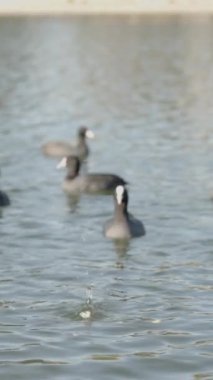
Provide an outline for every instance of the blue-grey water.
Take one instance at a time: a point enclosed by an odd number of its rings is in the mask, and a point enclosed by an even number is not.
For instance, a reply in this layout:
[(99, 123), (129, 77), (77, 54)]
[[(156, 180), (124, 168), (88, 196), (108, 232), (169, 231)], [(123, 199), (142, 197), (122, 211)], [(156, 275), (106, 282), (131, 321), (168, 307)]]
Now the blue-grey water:
[[(0, 18), (0, 149), (1, 187), (11, 197), (11, 206), (0, 211), (0, 378), (5, 380), (70, 379), (112, 379), (213, 380), (213, 304), (212, 300), (213, 218), (213, 153), (213, 17), (173, 17), (108, 18), (101, 17), (57, 18)], [(118, 173), (129, 181), (130, 211), (144, 223), (147, 233), (144, 238), (132, 240), (128, 246), (120, 247), (105, 239), (102, 233), (103, 225), (113, 212), (113, 198), (105, 196), (82, 196), (79, 202), (69, 202), (60, 187), (65, 173), (56, 171), (57, 161), (42, 156), (40, 146), (46, 141), (58, 139), (74, 139), (78, 125), (87, 125), (96, 133), (96, 139), (89, 144), (92, 152), (88, 162), (88, 171)]]

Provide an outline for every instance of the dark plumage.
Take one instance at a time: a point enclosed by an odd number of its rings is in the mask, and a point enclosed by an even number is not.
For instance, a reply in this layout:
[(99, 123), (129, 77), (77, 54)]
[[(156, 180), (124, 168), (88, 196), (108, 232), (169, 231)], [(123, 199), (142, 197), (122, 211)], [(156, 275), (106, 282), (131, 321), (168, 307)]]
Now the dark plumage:
[(73, 145), (67, 142), (57, 141), (48, 142), (42, 146), (42, 151), (44, 155), (52, 157), (62, 157), (70, 155), (75, 155), (82, 161), (87, 158), (88, 154), (89, 154), (89, 150), (88, 146), (86, 142), (86, 138), (94, 138), (94, 134), (92, 131), (85, 127), (80, 127), (78, 131), (77, 138), (77, 144)]
[(129, 214), (127, 209), (128, 203), (128, 194), (127, 189), (123, 186), (118, 185), (115, 190), (114, 197), (115, 209), (113, 218), (106, 223), (104, 227), (104, 233), (107, 238), (118, 240), (127, 240), (134, 237), (139, 237), (145, 235), (145, 229), (143, 225), (140, 221), (136, 219), (130, 214)]
[(4, 191), (0, 190), (0, 207), (2, 207), (10, 205), (10, 200), (8, 196)]
[(4, 192), (0, 190), (0, 207), (2, 207), (10, 205), (10, 200), (7, 194)]
[(61, 168), (66, 167), (67, 169), (67, 175), (63, 183), (63, 188), (66, 193), (74, 194), (83, 192), (90, 193), (102, 193), (100, 192), (112, 193), (116, 186), (126, 184), (126, 181), (120, 177), (114, 174), (103, 174), (95, 173), (80, 175), (79, 173), (81, 164), (79, 159), (75, 156), (69, 156), (62, 159), (62, 161), (58, 164), (57, 168)]

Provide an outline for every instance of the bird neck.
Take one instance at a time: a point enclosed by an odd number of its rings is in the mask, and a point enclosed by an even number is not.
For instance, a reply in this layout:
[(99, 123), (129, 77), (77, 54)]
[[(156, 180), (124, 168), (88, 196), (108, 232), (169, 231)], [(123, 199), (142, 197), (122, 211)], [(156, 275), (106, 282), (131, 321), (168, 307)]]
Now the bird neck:
[(118, 218), (125, 216), (129, 217), (128, 216), (127, 205), (125, 204), (118, 204), (116, 201), (115, 206), (115, 216)]
[(77, 171), (73, 172), (74, 171), (68, 171), (68, 172), (66, 176), (67, 181), (68, 180), (72, 180), (77, 177), (79, 173)]
[(78, 138), (78, 144), (79, 146), (84, 145), (85, 145), (85, 136), (79, 135)]

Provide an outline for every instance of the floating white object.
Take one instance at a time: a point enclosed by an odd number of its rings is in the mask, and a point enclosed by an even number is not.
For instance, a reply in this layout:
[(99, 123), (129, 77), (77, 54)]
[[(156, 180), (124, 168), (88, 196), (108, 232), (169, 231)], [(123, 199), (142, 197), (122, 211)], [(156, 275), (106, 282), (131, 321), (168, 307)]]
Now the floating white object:
[(91, 316), (91, 311), (89, 310), (85, 311), (82, 311), (80, 314), (80, 316), (84, 319), (89, 319)]
[(156, 319), (152, 320), (153, 325), (154, 324), (157, 324), (161, 322), (161, 320), (159, 319)]

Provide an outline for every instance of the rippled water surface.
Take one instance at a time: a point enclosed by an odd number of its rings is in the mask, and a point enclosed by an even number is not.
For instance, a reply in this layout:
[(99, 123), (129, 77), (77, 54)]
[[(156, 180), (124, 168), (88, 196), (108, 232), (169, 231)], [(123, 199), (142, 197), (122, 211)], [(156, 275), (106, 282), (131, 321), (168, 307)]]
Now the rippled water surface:
[[(209, 17), (187, 18), (181, 17), (107, 18), (0, 18), (0, 144), (1, 188), (7, 191), (11, 199), (11, 206), (1, 211), (0, 228), (0, 379), (13, 379), (139, 379), (213, 380), (213, 314), (212, 299), (213, 215), (212, 138), (213, 120), (213, 19)], [(56, 170), (56, 161), (43, 157), (39, 148), (43, 142), (53, 139), (70, 139), (75, 137), (77, 126), (87, 124), (96, 133), (96, 139), (90, 143), (92, 153), (88, 162), (88, 171), (105, 171), (118, 173), (129, 181), (130, 211), (144, 222), (147, 232), (145, 238), (132, 240), (128, 246), (117, 246), (103, 237), (102, 227), (113, 211), (112, 198), (105, 196), (82, 196), (79, 202), (68, 202), (61, 188), (64, 173)]]

